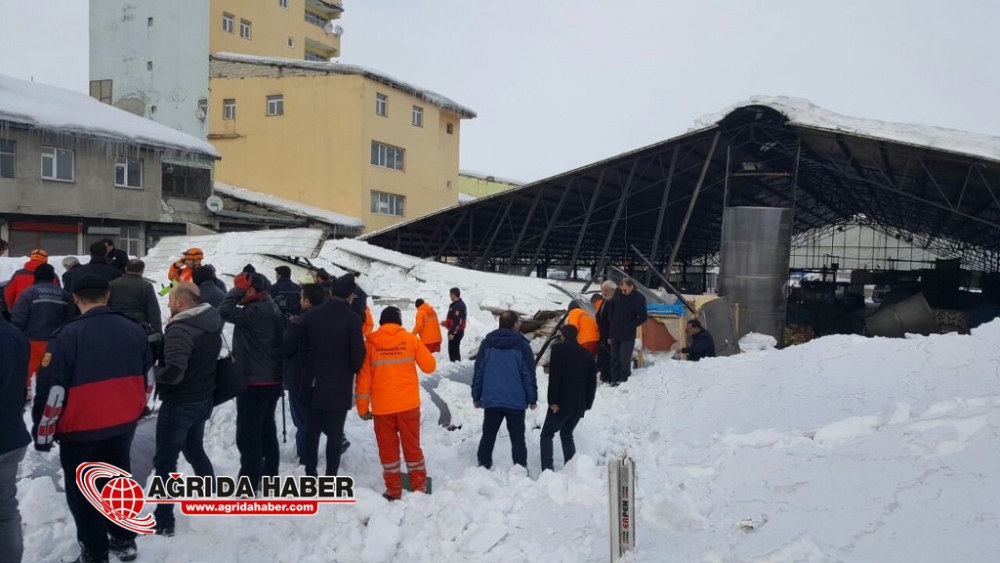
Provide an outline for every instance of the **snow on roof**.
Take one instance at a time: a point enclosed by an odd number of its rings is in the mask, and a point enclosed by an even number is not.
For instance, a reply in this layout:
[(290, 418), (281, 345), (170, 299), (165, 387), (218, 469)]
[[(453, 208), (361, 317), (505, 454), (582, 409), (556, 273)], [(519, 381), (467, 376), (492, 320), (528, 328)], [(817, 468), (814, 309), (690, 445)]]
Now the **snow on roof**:
[(373, 69), (357, 65), (344, 64), (338, 62), (308, 61), (297, 59), (253, 56), (233, 53), (217, 53), (210, 57), (216, 60), (242, 63), (307, 69), (345, 75), (357, 75), (378, 81), (440, 107), (454, 112), (465, 118), (474, 118), (478, 116), (472, 109), (462, 105), (447, 97), (430, 90), (422, 88)]
[(878, 120), (846, 116), (818, 107), (807, 99), (783, 96), (752, 96), (749, 100), (734, 104), (718, 112), (707, 115), (696, 120), (694, 130), (714, 126), (735, 110), (753, 106), (764, 106), (775, 110), (787, 117), (790, 125), (819, 129), (922, 147), (996, 161), (1000, 161), (1000, 137), (926, 125), (885, 122)]
[(469, 194), (461, 193), (461, 191), (458, 195), (458, 199), (459, 203), (466, 203), (478, 199), (478, 197)]
[(196, 153), (216, 158), (220, 157), (212, 145), (202, 140), (166, 126), (103, 103), (86, 95), (70, 90), (0, 75), (0, 121), (39, 129), (48, 132), (84, 136), (113, 141), (138, 144), (169, 149), (186, 153)]
[(523, 185), (526, 183), (518, 181), (504, 178), (493, 175), (463, 169), (459, 171), (459, 175), (486, 181), (510, 184), (517, 186)]
[(225, 184), (220, 182), (215, 182), (214, 187), (215, 192), (236, 199), (274, 210), (307, 217), (325, 223), (350, 227), (362, 228), (364, 224), (362, 220), (335, 212), (271, 195)]

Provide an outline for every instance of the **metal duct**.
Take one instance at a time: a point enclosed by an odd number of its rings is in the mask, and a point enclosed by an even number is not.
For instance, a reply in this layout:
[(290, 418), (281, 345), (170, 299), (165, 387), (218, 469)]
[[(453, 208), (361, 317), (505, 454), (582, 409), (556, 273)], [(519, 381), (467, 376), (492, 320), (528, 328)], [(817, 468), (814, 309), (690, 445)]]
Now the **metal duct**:
[(875, 336), (903, 338), (906, 333), (927, 335), (938, 332), (938, 325), (934, 315), (921, 292), (903, 301), (890, 305), (881, 306), (877, 312), (865, 320), (866, 326), (870, 335)]
[(787, 208), (749, 207), (729, 207), (724, 210), (720, 254), (719, 294), (739, 305), (738, 337), (752, 332), (773, 336), (780, 344), (783, 340), (786, 310), (786, 290), (790, 252), (792, 210)]

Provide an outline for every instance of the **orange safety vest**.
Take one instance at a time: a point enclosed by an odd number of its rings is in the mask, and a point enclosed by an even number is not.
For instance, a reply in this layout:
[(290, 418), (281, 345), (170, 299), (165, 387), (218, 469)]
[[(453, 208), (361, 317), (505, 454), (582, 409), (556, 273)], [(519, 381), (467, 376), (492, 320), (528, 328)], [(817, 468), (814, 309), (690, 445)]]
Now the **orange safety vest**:
[(577, 328), (578, 332), (577, 340), (580, 344), (591, 342), (596, 342), (600, 340), (599, 328), (595, 318), (581, 308), (577, 308), (569, 312), (567, 323)]
[(428, 374), (436, 370), (436, 359), (416, 337), (401, 326), (392, 323), (383, 325), (367, 338), (365, 360), (356, 380), (356, 408), (360, 415), (370, 411), (375, 415), (388, 415), (420, 408), (420, 390), (416, 367)]
[(412, 331), (413, 334), (418, 336), (425, 345), (430, 344), (440, 343), (442, 339), (441, 329), (436, 312), (431, 305), (425, 302), (417, 309), (415, 326)]

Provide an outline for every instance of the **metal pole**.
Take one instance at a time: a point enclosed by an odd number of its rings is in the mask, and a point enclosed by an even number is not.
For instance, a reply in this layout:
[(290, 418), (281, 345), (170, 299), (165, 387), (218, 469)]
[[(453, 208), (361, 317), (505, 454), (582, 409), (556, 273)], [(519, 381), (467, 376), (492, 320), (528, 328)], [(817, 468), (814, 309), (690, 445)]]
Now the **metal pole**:
[(496, 229), (494, 229), (486, 246), (476, 264), (476, 269), (482, 268), (485, 264), (496, 237), (501, 229), (514, 202), (515, 197), (510, 197), (507, 201), (506, 205), (496, 224)]
[[(537, 245), (535, 250), (528, 264), (535, 269), (539, 256), (547, 241), (549, 234), (556, 223), (569, 194), (576, 179), (572, 178), (566, 187), (551, 217), (540, 241)], [(528, 275), (531, 274), (529, 269)]]
[(796, 209), (797, 189), (799, 166), (801, 150), (801, 138), (799, 138), (797, 142), (796, 149), (792, 183), (792, 199), (791, 203), (792, 211), (790, 234), (794, 234), (795, 230), (795, 215)]
[(458, 229), (471, 211), (467, 208), (451, 230), (448, 237), (437, 253), (434, 257), (435, 261), (439, 260), (446, 249), (453, 239)]
[(632, 244), (631, 249), (646, 265), (648, 269), (656, 274), (665, 285), (665, 287), (679, 299), (682, 303), (692, 314), (696, 313), (694, 306), (684, 298), (680, 291), (678, 291), (662, 273), (658, 271), (652, 263)]
[[(724, 188), (723, 209), (725, 209), (728, 205), (729, 183), (731, 167), (731, 145), (727, 145), (726, 173), (725, 177)], [(654, 258), (656, 253), (653, 253)]]
[(521, 230), (515, 242), (508, 264), (509, 267), (512, 266), (522, 241), (539, 202), (543, 195), (546, 188), (542, 187), (534, 199), (531, 205)]
[(695, 187), (687, 210), (679, 232), (672, 249), (670, 257), (667, 264), (666, 271), (668, 275), (671, 272), (688, 224), (696, 204), (698, 196), (705, 179), (719, 139), (721, 132), (716, 132), (713, 138), (710, 150), (709, 150), (698, 181)]
[[(659, 242), (668, 202), (670, 192), (678, 158), (680, 147), (678, 146), (674, 151), (671, 160), (669, 171), (660, 206), (657, 225), (653, 236), (651, 256), (656, 257), (658, 252)], [(653, 273), (647, 272), (645, 283), (648, 287)]]
[(575, 271), (580, 248), (588, 227), (590, 219), (594, 209), (596, 202), (605, 182), (607, 168), (601, 169), (601, 172), (596, 187), (584, 216), (584, 221), (580, 230), (569, 266), (570, 272)]
[(617, 207), (604, 244), (599, 256), (604, 257), (606, 256), (612, 240), (615, 234), (616, 228), (631, 191), (635, 173), (640, 160), (638, 156), (632, 166)]

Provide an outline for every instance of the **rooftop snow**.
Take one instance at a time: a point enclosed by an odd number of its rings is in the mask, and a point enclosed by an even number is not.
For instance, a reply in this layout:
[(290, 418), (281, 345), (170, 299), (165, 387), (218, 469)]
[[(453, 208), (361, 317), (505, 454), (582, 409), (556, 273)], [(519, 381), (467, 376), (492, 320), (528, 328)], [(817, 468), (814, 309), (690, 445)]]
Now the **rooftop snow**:
[(70, 90), (0, 75), (0, 121), (39, 129), (48, 132), (77, 135), (127, 143), (132, 143), (174, 150), (186, 153), (196, 153), (216, 158), (220, 157), (212, 145), (202, 140), (166, 126), (103, 103), (86, 95)]
[(746, 101), (733, 104), (723, 110), (698, 118), (692, 131), (714, 126), (735, 110), (755, 106), (769, 107), (787, 117), (789, 125), (806, 127), (889, 141), (982, 158), (1000, 162), (1000, 137), (926, 125), (885, 122), (878, 120), (846, 116), (817, 106), (807, 99), (783, 96), (763, 96), (757, 95)]
[(344, 75), (359, 75), (385, 84), (442, 108), (455, 112), (464, 118), (474, 118), (478, 115), (472, 109), (462, 105), (447, 97), (430, 90), (425, 89), (375, 70), (366, 67), (335, 62), (308, 61), (296, 59), (254, 56), (232, 53), (218, 53), (211, 56), (216, 60), (253, 64), (306, 69)]
[(335, 212), (271, 195), (225, 184), (217, 181), (214, 185), (215, 192), (236, 199), (274, 210), (307, 217), (321, 222), (349, 227), (363, 228), (363, 220)]

